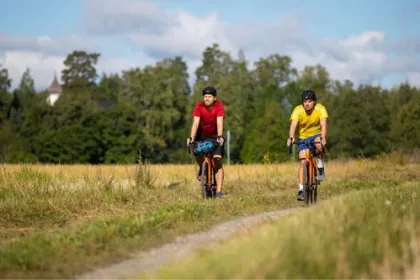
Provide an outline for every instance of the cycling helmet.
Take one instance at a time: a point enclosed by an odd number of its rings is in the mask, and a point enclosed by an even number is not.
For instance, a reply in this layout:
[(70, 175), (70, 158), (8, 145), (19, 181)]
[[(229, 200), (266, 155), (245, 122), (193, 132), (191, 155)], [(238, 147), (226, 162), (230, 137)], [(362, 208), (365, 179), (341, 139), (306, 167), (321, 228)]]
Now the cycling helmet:
[(202, 92), (202, 95), (209, 94), (213, 95), (215, 98), (217, 95), (217, 90), (213, 87), (205, 87)]
[(312, 90), (304, 90), (301, 95), (301, 99), (302, 103), (305, 99), (310, 99), (314, 101), (316, 101), (316, 93)]

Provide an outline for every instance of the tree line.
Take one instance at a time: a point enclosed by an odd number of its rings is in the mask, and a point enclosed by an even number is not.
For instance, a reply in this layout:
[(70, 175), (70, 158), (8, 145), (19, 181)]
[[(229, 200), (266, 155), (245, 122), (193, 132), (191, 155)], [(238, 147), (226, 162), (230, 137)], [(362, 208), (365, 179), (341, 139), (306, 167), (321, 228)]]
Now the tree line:
[(281, 162), (290, 159), (285, 143), (288, 136), (289, 117), (293, 107), (299, 104), (301, 90), (311, 88), (317, 92), (319, 102), (326, 106), (330, 116), (328, 123), (328, 154), (330, 158), (347, 157), (369, 157), (397, 150), (412, 151), (418, 148), (420, 140), (420, 89), (406, 82), (389, 89), (371, 85), (355, 85), (350, 81), (333, 80), (323, 65), (308, 65), (301, 72), (292, 67), (292, 58), (286, 55), (274, 54), (261, 58), (251, 66), (246, 60), (244, 52), (240, 51), (236, 57), (214, 44), (204, 50), (201, 64), (195, 71), (196, 83), (190, 88), (186, 62), (181, 57), (165, 58), (153, 65), (125, 70), (120, 73), (99, 75), (95, 67), (101, 54), (76, 50), (66, 56), (61, 77), (63, 92), (53, 106), (47, 102), (48, 90), (36, 91), (30, 69), (23, 74), (17, 88), (12, 90), (8, 70), (0, 65), (0, 161), (4, 163), (16, 163), (20, 162), (114, 164), (134, 163), (140, 152), (142, 157), (152, 163), (175, 163), (192, 162), (185, 146), (192, 120), (191, 114), (194, 104), (202, 98), (201, 89), (210, 84), (218, 89), (218, 99), (224, 103), (226, 112), (225, 131), (231, 130), (230, 158), (233, 163)]

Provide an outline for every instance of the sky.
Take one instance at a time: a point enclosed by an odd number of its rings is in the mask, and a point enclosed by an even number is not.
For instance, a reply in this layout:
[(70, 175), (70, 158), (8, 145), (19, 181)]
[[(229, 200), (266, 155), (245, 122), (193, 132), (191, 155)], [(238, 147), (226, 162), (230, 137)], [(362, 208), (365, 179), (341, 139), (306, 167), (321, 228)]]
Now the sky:
[(24, 71), (30, 69), (37, 89), (44, 89), (51, 84), (55, 71), (60, 75), (65, 57), (75, 49), (101, 53), (97, 66), (99, 73), (117, 73), (135, 67), (144, 67), (165, 58), (181, 55), (188, 64), (191, 83), (195, 78), (195, 69), (200, 66), (204, 49), (216, 42), (236, 59), (239, 49), (244, 50), (250, 69), (258, 59), (275, 53), (291, 56), (293, 66), (300, 71), (306, 66), (319, 63), (326, 67), (333, 79), (353, 81), (357, 85), (361, 83), (376, 84), (389, 88), (405, 80), (420, 87), (420, 1), (408, 0), (327, 0), (241, 0), (45, 0), (0, 0), (0, 65), (7, 68), (12, 79), (12, 88), (17, 86)]

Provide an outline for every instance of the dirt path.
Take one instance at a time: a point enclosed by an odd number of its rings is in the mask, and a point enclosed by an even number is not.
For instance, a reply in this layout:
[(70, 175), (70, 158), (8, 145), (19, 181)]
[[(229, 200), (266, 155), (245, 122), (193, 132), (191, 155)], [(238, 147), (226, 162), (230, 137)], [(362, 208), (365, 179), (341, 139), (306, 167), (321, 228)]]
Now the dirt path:
[(132, 258), (110, 266), (99, 269), (79, 276), (75, 279), (117, 279), (126, 278), (144, 272), (154, 270), (163, 265), (168, 263), (174, 259), (182, 257), (203, 246), (204, 243), (222, 241), (231, 237), (239, 231), (250, 227), (267, 220), (271, 220), (283, 215), (293, 212), (300, 208), (292, 208), (262, 213), (233, 220), (217, 225), (209, 230), (176, 238), (173, 242), (165, 244), (159, 247), (146, 251), (134, 254)]

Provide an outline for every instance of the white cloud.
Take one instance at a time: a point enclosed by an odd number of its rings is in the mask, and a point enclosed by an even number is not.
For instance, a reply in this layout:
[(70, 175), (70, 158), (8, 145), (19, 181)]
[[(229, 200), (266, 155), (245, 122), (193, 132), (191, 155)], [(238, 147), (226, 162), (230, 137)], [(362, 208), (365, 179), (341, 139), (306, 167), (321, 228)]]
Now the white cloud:
[[(54, 70), (61, 71), (65, 55), (77, 48), (101, 53), (97, 71), (116, 72), (133, 67), (142, 67), (165, 57), (178, 55), (184, 57), (189, 66), (190, 82), (195, 79), (194, 72), (201, 62), (203, 50), (214, 43), (218, 43), (222, 50), (229, 51), (235, 58), (239, 49), (243, 49), (251, 66), (258, 59), (274, 53), (292, 56), (293, 65), (300, 70), (305, 66), (319, 63), (326, 67), (332, 78), (341, 80), (348, 79), (356, 83), (365, 82), (381, 83), (387, 74), (400, 73), (411, 81), (418, 81), (420, 70), (418, 55), (420, 51), (420, 41), (416, 39), (408, 39), (404, 41), (389, 40), (384, 32), (377, 30), (367, 30), (358, 34), (351, 34), (345, 38), (327, 38), (319, 41), (313, 40), (310, 33), (305, 27), (300, 14), (293, 14), (275, 19), (231, 23), (222, 21), (218, 13), (213, 11), (203, 15), (197, 15), (178, 9), (165, 9), (156, 2), (144, 0), (86, 0), (84, 23), (88, 35), (71, 35), (58, 38), (42, 35), (35, 37), (0, 35), (0, 56), (4, 56), (4, 66), (8, 67), (14, 81), (19, 81), (21, 75), (27, 66), (31, 68), (37, 84), (42, 87), (49, 86)], [(121, 45), (135, 51), (133, 59), (119, 58), (119, 53), (114, 51)], [(112, 55), (106, 51), (112, 47)]]
[(222, 29), (219, 32), (223, 33), (225, 38), (236, 48), (243, 48), (246, 52), (256, 50), (265, 54), (277, 52), (304, 51), (311, 54), (312, 50), (309, 43), (306, 39), (309, 35), (303, 26), (299, 15), (293, 14), (294, 15), (284, 16), (273, 20), (259, 21), (250, 21), (241, 23), (229, 24), (224, 24)]
[(29, 51), (7, 51), (4, 56), (2, 63), (4, 67), (8, 69), (9, 75), (12, 79), (12, 87), (14, 88), (18, 86), (22, 75), (27, 67), (30, 69), (32, 77), (34, 80), (36, 88), (41, 89), (48, 87), (51, 83), (54, 75), (54, 71), (57, 71), (58, 78), (64, 66), (63, 63), (64, 57), (51, 55), (46, 55), (39, 52)]
[(379, 79), (385, 72), (388, 61), (387, 56), (383, 49), (385, 44), (385, 34), (382, 32), (369, 30), (357, 35), (352, 35), (342, 40), (328, 39), (319, 42), (319, 47), (316, 56), (320, 58), (319, 62), (327, 68), (330, 73), (332, 78), (341, 80), (348, 79), (356, 82), (371, 82)]
[(166, 12), (153, 2), (149, 1), (139, 0), (135, 1), (131, 0), (121, 0), (117, 1), (113, 0), (89, 0), (85, 2), (85, 11), (84, 20), (87, 30), (90, 34), (101, 35), (115, 35), (122, 32), (135, 29), (144, 32), (157, 32), (160, 30), (168, 28), (172, 22), (172, 16), (170, 12)]
[(130, 42), (138, 48), (143, 50), (150, 55), (157, 58), (161, 58), (167, 56), (181, 55), (189, 59), (200, 59), (204, 49), (212, 43), (217, 42), (224, 48), (231, 48), (229, 41), (224, 38), (220, 33), (214, 32), (218, 29), (219, 21), (216, 14), (211, 14), (202, 19), (199, 19), (186, 13), (178, 13), (178, 24), (167, 29), (164, 33), (146, 34), (142, 32), (130, 31), (126, 35)]
[[(105, 6), (104, 10), (93, 9), (94, 5), (88, 5), (87, 14), (91, 22), (115, 22), (124, 15), (126, 19), (118, 25), (119, 37), (122, 41), (131, 43), (137, 50), (142, 51), (154, 58), (158, 59), (169, 56), (181, 55), (188, 61), (201, 59), (204, 49), (214, 43), (218, 43), (222, 49), (235, 55), (240, 48), (244, 50), (248, 60), (252, 63), (261, 57), (276, 53), (291, 55), (293, 60), (293, 65), (300, 69), (307, 65), (320, 63), (326, 67), (330, 73), (332, 78), (341, 80), (348, 79), (356, 83), (363, 82), (381, 81), (384, 75), (397, 71), (413, 71), (414, 65), (409, 67), (398, 61), (391, 60), (388, 55), (389, 46), (384, 32), (373, 30), (367, 30), (359, 34), (352, 34), (342, 39), (329, 38), (318, 42), (311, 39), (309, 32), (305, 28), (300, 15), (295, 14), (265, 21), (251, 21), (233, 24), (222, 21), (217, 13), (211, 12), (206, 15), (196, 16), (185, 11), (175, 10), (165, 10), (157, 4), (152, 4), (146, 1), (123, 0), (124, 5), (120, 5), (116, 2), (104, 0)], [(393, 41), (393, 51), (399, 51), (408, 47)], [(413, 53), (417, 51), (416, 45), (412, 43), (410, 49)], [(153, 17), (161, 19), (158, 23), (154, 22)], [(98, 35), (106, 32), (96, 29)], [(155, 26), (157, 32), (151, 32)], [(104, 24), (104, 30), (109, 28)], [(191, 69), (191, 74), (196, 69)]]
[(43, 89), (49, 86), (52, 81), (55, 70), (58, 76), (61, 76), (61, 72), (64, 67), (63, 62), (66, 55), (77, 49), (92, 52), (97, 50), (97, 46), (92, 38), (81, 35), (77, 35), (71, 34), (58, 37), (52, 37), (48, 35), (30, 36), (22, 36), (10, 35), (6, 33), (0, 34), (0, 62), (3, 67), (7, 68), (12, 79), (12, 88), (17, 87), (26, 68), (30, 69), (35, 82), (36, 89)]
[(416, 86), (420, 87), (420, 71), (418, 72), (411, 72), (407, 73), (407, 78), (410, 84), (416, 85)]
[(57, 37), (51, 37), (47, 35), (33, 36), (21, 36), (11, 35), (4, 33), (0, 35), (0, 55), (6, 51), (27, 51), (31, 52), (33, 51), (51, 55), (65, 55), (76, 49), (82, 49), (88, 51), (95, 51), (98, 47), (92, 39), (86, 36), (73, 34)]
[(384, 42), (385, 36), (384, 32), (381, 32), (373, 30), (368, 30), (366, 31), (365, 31), (361, 34), (355, 35), (351, 35), (345, 39), (338, 41), (344, 46), (346, 46), (352, 48), (356, 48), (360, 49), (365, 48), (371, 48), (376, 46), (378, 47), (382, 46), (383, 42)]
[[(111, 73), (116, 74), (120, 74), (123, 70), (127, 70), (140, 66), (135, 61), (123, 58), (105, 58), (103, 59), (98, 61), (97, 70), (99, 76), (102, 72), (109, 74)], [(147, 61), (143, 61), (143, 63), (151, 63), (151, 60)]]
[[(35, 82), (35, 87), (38, 89), (45, 89), (51, 84), (55, 71), (60, 81), (61, 72), (64, 68), (63, 62), (65, 58), (64, 56), (47, 55), (39, 52), (23, 51), (9, 51), (5, 53), (4, 58), (0, 58), (1, 65), (9, 70), (9, 75), (12, 79), (12, 88), (16, 88), (19, 84), (22, 75), (28, 67)], [(123, 58), (112, 57), (114, 58), (104, 58), (98, 61), (97, 69), (98, 75), (105, 73), (121, 73), (122, 70), (126, 70), (139, 66), (135, 61)], [(151, 60), (145, 62), (149, 63)]]
[(110, 0), (101, 0), (104, 9), (97, 9), (98, 0), (89, 0), (86, 6), (85, 21), (86, 27), (92, 35), (105, 36), (114, 36), (127, 43), (131, 43), (134, 47), (158, 59), (168, 56), (181, 55), (188, 59), (200, 59), (205, 48), (216, 42), (220, 45), (223, 50), (236, 53), (241, 48), (247, 51), (259, 50), (265, 52), (272, 52), (299, 48), (308, 50), (308, 45), (304, 43), (305, 31), (297, 15), (286, 16), (276, 20), (247, 22), (243, 23), (231, 24), (222, 21), (217, 12), (210, 12), (205, 15), (195, 15), (182, 10), (165, 10), (156, 4), (146, 1), (124, 0), (118, 2)]

